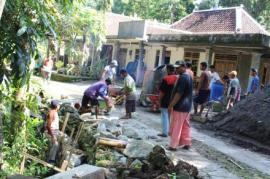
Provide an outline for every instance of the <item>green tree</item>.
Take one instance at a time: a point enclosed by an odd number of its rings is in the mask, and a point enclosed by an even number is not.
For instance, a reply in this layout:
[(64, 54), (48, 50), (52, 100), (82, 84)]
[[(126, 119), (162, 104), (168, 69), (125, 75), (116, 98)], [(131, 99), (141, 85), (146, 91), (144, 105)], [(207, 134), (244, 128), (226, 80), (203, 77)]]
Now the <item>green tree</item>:
[(136, 15), (144, 19), (154, 19), (163, 22), (172, 23), (180, 19), (186, 15), (192, 12), (195, 6), (193, 0), (139, 0), (115, 0), (112, 9), (113, 12), (128, 15), (134, 16)]
[(200, 10), (204, 10), (214, 8), (212, 7), (218, 6), (219, 2), (219, 0), (202, 0), (198, 5), (197, 3), (197, 8)]

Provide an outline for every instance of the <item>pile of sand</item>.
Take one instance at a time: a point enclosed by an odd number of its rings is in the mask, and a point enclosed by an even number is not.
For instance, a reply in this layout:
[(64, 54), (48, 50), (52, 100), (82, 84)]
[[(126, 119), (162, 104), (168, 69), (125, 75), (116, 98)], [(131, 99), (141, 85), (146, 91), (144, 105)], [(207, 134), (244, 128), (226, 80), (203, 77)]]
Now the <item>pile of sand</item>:
[(270, 145), (270, 87), (269, 87), (253, 95), (249, 96), (245, 99), (241, 101), (235, 106), (230, 110), (224, 113), (219, 114), (213, 118), (213, 120), (209, 125), (215, 129), (220, 130), (231, 133), (235, 135), (242, 136), (250, 138), (267, 145)]

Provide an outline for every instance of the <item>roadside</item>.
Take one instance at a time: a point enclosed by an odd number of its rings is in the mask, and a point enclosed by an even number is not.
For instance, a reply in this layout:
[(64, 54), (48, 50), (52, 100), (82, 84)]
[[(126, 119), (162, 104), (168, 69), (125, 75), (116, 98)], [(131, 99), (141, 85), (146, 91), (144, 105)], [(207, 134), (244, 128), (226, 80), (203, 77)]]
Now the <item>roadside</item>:
[[(190, 151), (179, 150), (170, 154), (176, 160), (180, 159), (192, 164), (198, 168), (201, 176), (205, 178), (270, 178), (270, 169), (266, 166), (270, 166), (270, 157), (246, 150), (242, 148), (216, 138), (209, 135), (192, 127), (193, 146)], [(136, 129), (140, 129), (139, 132), (148, 136), (148, 140), (156, 144), (164, 145), (168, 144), (169, 139), (154, 138), (160, 129), (160, 119), (159, 114), (149, 113), (146, 108), (138, 107), (135, 116), (135, 120), (129, 120), (124, 123), (132, 126)], [(80, 99), (84, 91), (92, 82), (66, 83), (56, 82), (52, 81), (49, 85), (44, 85), (44, 89), (51, 95), (56, 98), (60, 98), (61, 95), (65, 95), (71, 98)], [(111, 114), (111, 118), (118, 118), (124, 112), (124, 108), (116, 107)]]

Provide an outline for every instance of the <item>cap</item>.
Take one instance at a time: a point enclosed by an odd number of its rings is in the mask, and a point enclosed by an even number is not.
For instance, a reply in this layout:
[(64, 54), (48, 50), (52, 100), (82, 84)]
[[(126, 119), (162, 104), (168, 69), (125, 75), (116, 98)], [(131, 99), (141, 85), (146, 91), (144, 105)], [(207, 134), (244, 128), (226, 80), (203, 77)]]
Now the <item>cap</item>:
[(182, 67), (186, 67), (186, 62), (182, 60), (178, 60), (180, 61), (176, 61), (174, 67), (177, 67), (175, 68), (182, 66)]
[(232, 71), (228, 74), (231, 75), (237, 76), (237, 71)]
[(251, 71), (255, 73), (258, 73), (258, 70), (254, 68), (252, 68)]
[(110, 64), (116, 66), (118, 66), (118, 62), (116, 60), (112, 60)]

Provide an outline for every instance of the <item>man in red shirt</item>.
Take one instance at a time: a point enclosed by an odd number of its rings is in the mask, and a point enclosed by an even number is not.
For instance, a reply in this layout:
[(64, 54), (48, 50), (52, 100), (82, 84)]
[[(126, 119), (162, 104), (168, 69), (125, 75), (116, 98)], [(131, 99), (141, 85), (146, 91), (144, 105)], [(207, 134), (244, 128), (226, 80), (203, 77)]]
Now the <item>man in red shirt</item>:
[(175, 74), (175, 67), (172, 65), (169, 64), (166, 66), (167, 70), (167, 76), (164, 77), (161, 84), (159, 88), (160, 92), (159, 94), (160, 98), (161, 111), (162, 119), (162, 133), (158, 134), (158, 136), (165, 137), (169, 136), (168, 135), (170, 120), (169, 122), (170, 117), (168, 109), (169, 103), (171, 98), (171, 94), (174, 87), (174, 85), (177, 79), (177, 77)]

